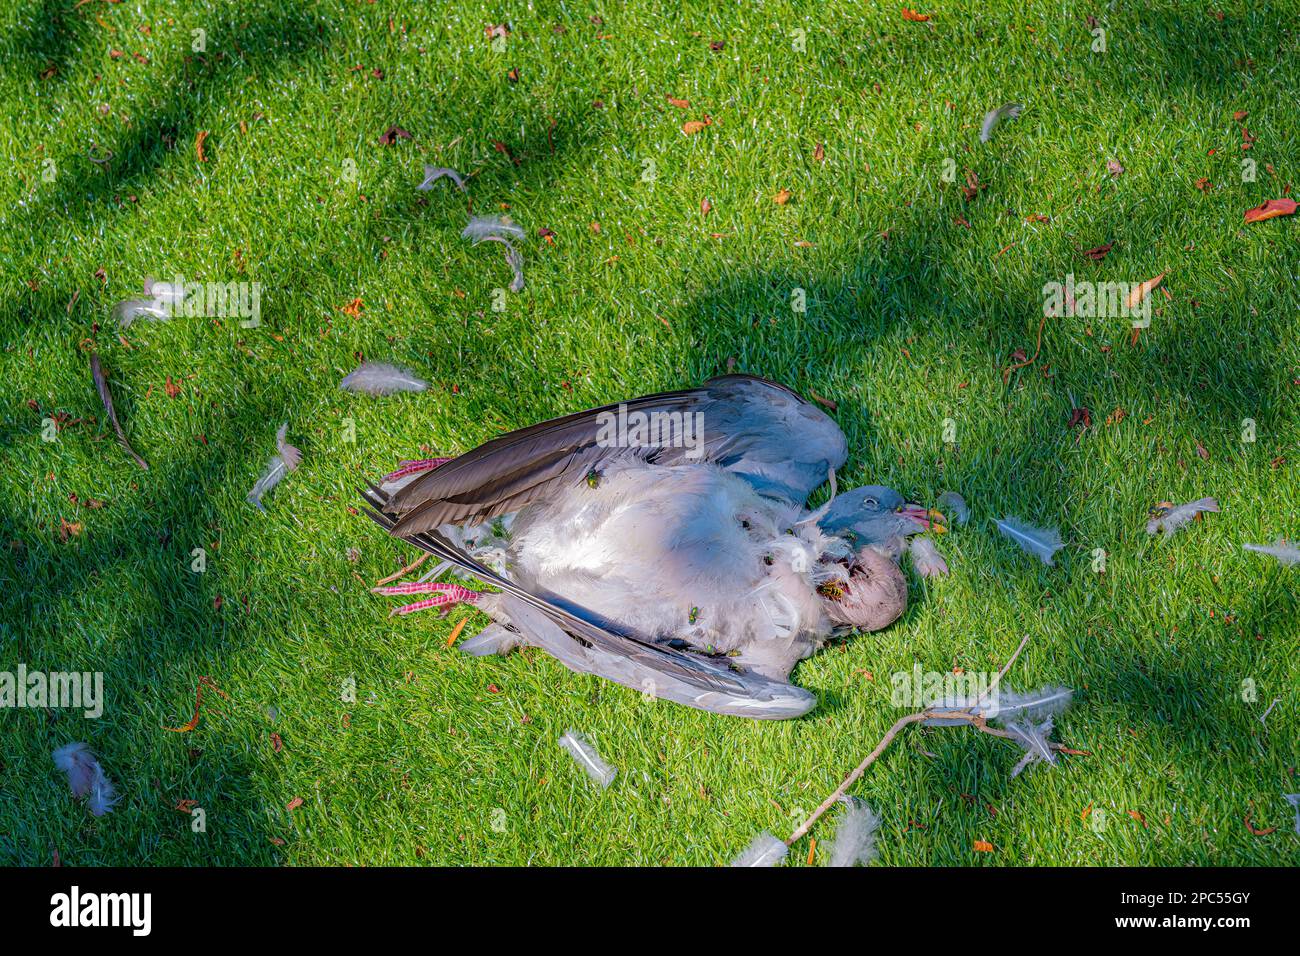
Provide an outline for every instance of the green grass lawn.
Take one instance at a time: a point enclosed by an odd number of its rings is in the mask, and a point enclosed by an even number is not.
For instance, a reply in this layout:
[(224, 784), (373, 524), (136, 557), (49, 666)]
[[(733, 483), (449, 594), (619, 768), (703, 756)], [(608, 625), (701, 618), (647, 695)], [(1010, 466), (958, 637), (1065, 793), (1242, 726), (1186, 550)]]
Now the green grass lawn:
[[(1078, 688), (1056, 736), (1087, 755), (1011, 778), (1015, 747), (962, 729), (908, 730), (852, 790), (881, 813), (880, 865), (1292, 864), (1300, 858), (1286, 793), (1300, 791), (1300, 573), (1238, 546), (1300, 535), (1299, 218), (1244, 224), (1242, 213), (1300, 182), (1300, 40), (1294, 3), (946, 0), (915, 7), (933, 20), (907, 23), (894, 3), (496, 5), (340, 0), (114, 3), (16, 0), (0, 11), (0, 277), (0, 669), (103, 670), (107, 700), (101, 720), (68, 710), (0, 710), (0, 864), (151, 864), (720, 864), (763, 829), (785, 837), (904, 713), (890, 704), (890, 675), (905, 670), (996, 670), (1026, 633), (1031, 640), (1007, 683)], [(445, 644), (462, 617), (472, 635), (487, 619), (465, 608), (398, 619), (366, 588), (416, 555), (354, 512), (357, 486), (406, 457), (463, 452), (504, 430), (608, 401), (698, 383), (733, 366), (833, 400), (851, 449), (840, 487), (878, 481), (923, 501), (955, 488), (975, 514), (939, 540), (952, 576), (913, 586), (907, 614), (888, 630), (839, 642), (794, 672), (821, 704), (803, 720), (766, 724), (694, 712), (565, 669), (540, 653), (470, 660)], [(115, 327), (110, 311), (150, 277), (261, 283), (261, 327), (207, 317)], [(1133, 345), (1123, 318), (1047, 320), (1037, 361), (1002, 379), (1017, 350), (1033, 355), (1046, 282), (1075, 280), (1137, 282), (1165, 273), (1150, 326)], [(49, 753), (69, 740), (87, 740), (124, 796), (114, 813), (95, 819), (70, 794)], [(510, 215), (526, 229), (527, 289), (491, 308), (510, 275), (498, 249), (459, 239), (469, 210)], [(427, 393), (375, 399), (337, 389), (360, 357), (403, 363), (433, 384)], [(1060, 528), (1068, 546), (1047, 569), (997, 535), (990, 521), (1007, 513)], [(284, 420), (305, 459), (259, 512), (245, 501)], [(1223, 508), (1164, 542), (1143, 532), (1148, 507), (1214, 494)], [(555, 741), (569, 727), (585, 733), (620, 773), (607, 791), (595, 790)], [(143, 472), (113, 442), (87, 368), (98, 349)], [(469, 174), (469, 190), (414, 191), (426, 162)], [(1026, 109), (980, 144), (984, 112), (1014, 99)], [(193, 733), (167, 732), (191, 718), (200, 675), (217, 684)], [(175, 807), (190, 799), (206, 812), (206, 833)], [(511, 33), (495, 51), (484, 27), (507, 20)], [(1069, 427), (1073, 408), (1088, 407), (1091, 427)], [(965, 169), (986, 188), (964, 199)], [(391, 124), (413, 138), (378, 144)], [(1106, 33), (1096, 53), (1087, 15)], [(1080, 252), (1113, 242), (1099, 263)]]

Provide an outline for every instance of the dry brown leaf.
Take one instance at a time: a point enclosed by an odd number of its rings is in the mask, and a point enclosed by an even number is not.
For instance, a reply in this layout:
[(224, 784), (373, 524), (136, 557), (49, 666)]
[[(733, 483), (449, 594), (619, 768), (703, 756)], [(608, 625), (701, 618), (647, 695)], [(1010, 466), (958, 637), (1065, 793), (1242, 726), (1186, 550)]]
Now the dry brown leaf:
[(1113, 242), (1082, 251), (1084, 256), (1095, 261), (1102, 261), (1112, 248)]
[(206, 140), (209, 135), (208, 130), (201, 130), (196, 134), (195, 146), (197, 157), (199, 162), (203, 163), (207, 161), (204, 148)]
[(788, 203), (792, 196), (792, 193), (787, 189), (782, 188), (778, 193), (773, 196), (773, 202), (779, 205), (783, 206)]
[(286, 804), (286, 810), (291, 811), (295, 810), (302, 805), (304, 801), (301, 797), (295, 797)]
[(820, 162), (824, 161), (825, 153), (824, 144), (818, 142), (813, 152), (813, 157), (814, 161)]
[(690, 104), (688, 100), (670, 97), (666, 97), (667, 101), (672, 105), (678, 108), (683, 109), (689, 108)]
[(1150, 293), (1159, 286), (1165, 274), (1164, 271), (1157, 276), (1142, 283), (1131, 291), (1125, 302), (1126, 308), (1133, 309), (1142, 303)]
[(1286, 198), (1268, 200), (1261, 205), (1248, 210), (1244, 214), (1245, 222), (1249, 223), (1262, 221), (1282, 216), (1292, 215), (1296, 211), (1297, 205), (1296, 201)]
[(682, 132), (686, 135), (692, 135), (697, 133), (706, 128), (707, 124), (701, 121), (695, 120), (684, 122), (681, 128)]
[(700, 206), (701, 214), (703, 217), (707, 217), (710, 213), (712, 209), (711, 201), (707, 198), (702, 199)]
[(926, 22), (931, 19), (930, 15), (917, 13), (909, 8), (904, 7), (902, 10), (902, 16), (904, 20), (914, 22)]
[(989, 842), (981, 840), (975, 840), (973, 846), (974, 851), (979, 852), (994, 852), (994, 846)]

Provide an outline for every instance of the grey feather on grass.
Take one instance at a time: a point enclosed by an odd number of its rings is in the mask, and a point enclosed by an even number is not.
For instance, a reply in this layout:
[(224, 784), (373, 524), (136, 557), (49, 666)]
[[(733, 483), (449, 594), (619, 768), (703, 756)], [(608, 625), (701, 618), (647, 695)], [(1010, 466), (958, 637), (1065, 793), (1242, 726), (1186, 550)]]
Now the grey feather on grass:
[(857, 865), (869, 865), (877, 856), (875, 838), (880, 819), (865, 802), (846, 795), (840, 799), (848, 805), (838, 824), (832, 840), (828, 865), (832, 867), (849, 867)]
[(522, 240), (525, 236), (524, 229), (517, 224), (499, 217), (483, 216), (472, 217), (461, 233), (462, 238), (477, 242), (491, 237), (504, 238), (512, 236)]
[(1146, 524), (1147, 535), (1153, 535), (1162, 530), (1167, 538), (1202, 512), (1211, 512), (1218, 513), (1220, 509), (1217, 500), (1212, 497), (1205, 497), (1196, 501), (1176, 506), (1161, 514), (1154, 516)]
[(449, 168), (424, 165), (424, 180), (417, 186), (417, 190), (427, 191), (431, 189), (437, 181), (443, 178), (450, 178), (461, 191), (466, 191), (465, 179), (456, 170)]
[(783, 842), (766, 831), (762, 831), (731, 863), (731, 867), (773, 867), (783, 862), (788, 854), (788, 846)]
[(261, 501), (286, 475), (298, 467), (301, 457), (300, 450), (286, 441), (287, 422), (280, 426), (276, 434), (277, 454), (271, 459), (266, 468), (247, 496), (247, 500), (260, 510), (265, 511)]
[(1050, 714), (1041, 723), (1027, 722), (1007, 722), (1006, 729), (1024, 749), (1026, 753), (1012, 770), (1011, 777), (1016, 777), (1026, 768), (1037, 762), (1056, 763), (1056, 757), (1048, 742), (1053, 730), (1054, 717)]
[(937, 505), (940, 510), (950, 514), (953, 519), (959, 524), (965, 525), (969, 519), (969, 509), (962, 495), (956, 492), (944, 491), (937, 500)]
[(429, 384), (403, 368), (388, 363), (376, 362), (364, 362), (340, 382), (340, 388), (351, 391), (380, 396), (385, 396), (400, 391), (423, 392)]
[(458, 648), (461, 652), (471, 656), (505, 655), (521, 644), (519, 635), (498, 624), (490, 624), (478, 634), (460, 644)]
[(607, 788), (613, 780), (617, 771), (602, 760), (593, 746), (578, 733), (569, 729), (558, 741), (560, 747), (567, 751), (592, 780), (602, 788)]
[(1010, 721), (1037, 721), (1065, 710), (1072, 703), (1073, 690), (1059, 685), (1049, 685), (1024, 693), (1002, 688), (1000, 684), (992, 691), (975, 697), (951, 695), (932, 702), (928, 707), (940, 716), (925, 721), (926, 725), (937, 726), (954, 725), (967, 722), (958, 718), (943, 719), (942, 714), (946, 711), (972, 713), (991, 721), (1005, 724)]
[(920, 576), (926, 578), (938, 576), (946, 576), (949, 572), (948, 565), (931, 539), (927, 537), (916, 537), (910, 540), (909, 549), (912, 555), (913, 567)]
[(116, 414), (113, 400), (106, 374), (103, 369), (97, 353), (92, 353), (90, 359), (92, 379), (118, 441), (120, 445), (142, 470), (149, 470), (149, 465), (131, 446)]
[(987, 143), (990, 139), (995, 128), (1004, 120), (1014, 119), (1018, 117), (1023, 109), (1023, 105), (1016, 103), (1008, 103), (986, 113), (981, 127), (980, 138), (981, 143)]
[(509, 287), (511, 292), (518, 293), (524, 288), (525, 282), (523, 267), (524, 263), (522, 255), (507, 238), (490, 234), (475, 242), (475, 246), (483, 242), (499, 242), (505, 247), (505, 257), (508, 264), (512, 269), (514, 274)]
[(1015, 518), (994, 519), (999, 532), (1014, 542), (1023, 550), (1037, 557), (1047, 566), (1053, 566), (1053, 554), (1063, 547), (1059, 531), (1049, 528), (1040, 528)]
[(1296, 812), (1295, 823), (1295, 832), (1300, 835), (1300, 793), (1295, 794), (1283, 794), (1284, 798), (1294, 807)]
[(73, 742), (54, 750), (52, 757), (57, 767), (66, 773), (73, 796), (77, 798), (89, 796), (88, 807), (93, 815), (101, 816), (110, 811), (117, 801), (115, 790), (97, 759), (84, 742)]
[(1243, 544), (1243, 549), (1273, 557), (1286, 567), (1300, 563), (1300, 547), (1290, 543), (1283, 539), (1278, 539), (1273, 545)]

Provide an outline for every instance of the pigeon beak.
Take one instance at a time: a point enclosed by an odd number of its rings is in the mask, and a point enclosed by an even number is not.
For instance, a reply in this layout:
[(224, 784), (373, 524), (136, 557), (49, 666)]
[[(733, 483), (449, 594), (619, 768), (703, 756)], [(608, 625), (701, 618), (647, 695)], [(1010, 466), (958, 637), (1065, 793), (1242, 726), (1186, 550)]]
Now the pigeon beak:
[(908, 502), (899, 510), (902, 515), (915, 521), (923, 528), (929, 530), (931, 527), (931, 513), (924, 505)]

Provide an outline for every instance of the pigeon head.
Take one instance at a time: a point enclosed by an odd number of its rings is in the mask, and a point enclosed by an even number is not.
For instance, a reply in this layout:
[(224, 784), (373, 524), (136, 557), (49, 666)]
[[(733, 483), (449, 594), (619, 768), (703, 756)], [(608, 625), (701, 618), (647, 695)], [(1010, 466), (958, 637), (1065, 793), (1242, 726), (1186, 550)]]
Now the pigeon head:
[(819, 523), (824, 532), (842, 536), (850, 536), (856, 550), (868, 545), (887, 547), (896, 539), (903, 539), (928, 529), (930, 524), (927, 510), (921, 505), (906, 501), (901, 494), (889, 487), (872, 485), (860, 487), (837, 496)]

